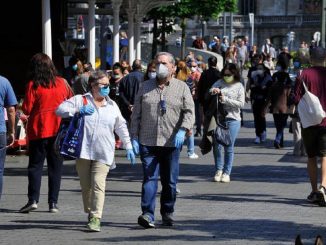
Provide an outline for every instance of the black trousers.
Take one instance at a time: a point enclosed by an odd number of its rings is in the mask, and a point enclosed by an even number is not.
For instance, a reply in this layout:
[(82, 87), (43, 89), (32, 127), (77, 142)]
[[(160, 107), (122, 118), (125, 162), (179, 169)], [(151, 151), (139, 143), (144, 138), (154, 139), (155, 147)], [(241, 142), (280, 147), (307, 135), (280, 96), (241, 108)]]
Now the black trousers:
[(257, 137), (260, 137), (263, 132), (266, 131), (266, 120), (265, 116), (262, 115), (264, 108), (264, 104), (265, 104), (264, 100), (254, 100), (252, 105), (253, 117), (254, 115), (255, 132)]
[(54, 145), (55, 137), (50, 137), (52, 138), (47, 138), (35, 140), (31, 140), (29, 143), (29, 153), (28, 176), (28, 197), (29, 201), (34, 201), (39, 202), (41, 183), (44, 161), (47, 160), (48, 184), (48, 203), (57, 203), (60, 187), (63, 161), (55, 154), (54, 149)]

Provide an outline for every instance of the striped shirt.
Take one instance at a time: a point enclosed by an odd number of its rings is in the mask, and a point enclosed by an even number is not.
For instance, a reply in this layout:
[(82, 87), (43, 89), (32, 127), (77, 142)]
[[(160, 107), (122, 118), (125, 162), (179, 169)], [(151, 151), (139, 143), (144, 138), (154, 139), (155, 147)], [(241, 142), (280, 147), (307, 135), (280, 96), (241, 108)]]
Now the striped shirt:
[[(141, 144), (148, 146), (157, 146), (174, 147), (174, 139), (176, 134), (181, 127), (189, 130), (193, 128), (194, 122), (194, 102), (188, 87), (185, 82), (172, 78), (167, 85), (165, 85), (163, 89), (159, 89), (156, 79), (153, 79), (145, 81), (139, 91), (136, 97), (132, 114), (131, 119), (130, 133), (132, 138), (138, 139)], [(160, 101), (165, 101), (166, 109), (166, 113), (162, 108)]]

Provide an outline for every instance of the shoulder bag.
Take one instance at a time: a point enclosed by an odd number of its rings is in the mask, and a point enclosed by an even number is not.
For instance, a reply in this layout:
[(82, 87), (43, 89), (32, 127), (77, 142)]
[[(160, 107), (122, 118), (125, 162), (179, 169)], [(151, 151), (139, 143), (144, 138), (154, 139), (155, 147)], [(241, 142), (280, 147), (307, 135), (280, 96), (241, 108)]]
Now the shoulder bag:
[(326, 115), (319, 100), (317, 96), (308, 91), (308, 90), (304, 82), (303, 81), (303, 85), (305, 92), (305, 93), (300, 100), (297, 107), (299, 115), (303, 128), (307, 128), (307, 127), (319, 125), (326, 116)]
[[(231, 143), (232, 142), (230, 133), (229, 128), (225, 122), (225, 117), (227, 113), (226, 113), (223, 108), (223, 105), (220, 103), (218, 103), (218, 107), (216, 118), (217, 126), (214, 132), (215, 141), (219, 144), (223, 145), (224, 146), (229, 146)], [(220, 118), (221, 117), (224, 119), (220, 120)], [(221, 111), (224, 111), (223, 114)]]
[[(79, 157), (80, 155), (83, 137), (84, 121), (84, 116), (80, 116), (79, 113), (75, 113), (74, 117), (62, 119), (58, 133), (54, 145), (56, 154), (65, 160), (73, 160)], [(82, 96), (83, 100), (83, 105), (87, 105), (87, 100), (85, 96)]]

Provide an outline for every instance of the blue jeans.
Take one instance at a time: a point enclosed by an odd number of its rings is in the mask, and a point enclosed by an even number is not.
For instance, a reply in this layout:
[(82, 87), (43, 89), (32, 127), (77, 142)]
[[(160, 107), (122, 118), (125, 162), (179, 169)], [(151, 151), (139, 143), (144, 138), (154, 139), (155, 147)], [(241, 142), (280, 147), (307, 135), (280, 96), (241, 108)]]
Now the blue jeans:
[(187, 150), (188, 156), (194, 153), (194, 135), (193, 132), (191, 136), (186, 136), (187, 148)]
[(1, 201), (2, 192), (3, 180), (4, 166), (6, 155), (6, 147), (7, 139), (6, 132), (1, 132), (0, 135), (0, 199)]
[(176, 199), (176, 186), (179, 174), (179, 161), (180, 149), (173, 147), (161, 147), (140, 145), (140, 156), (142, 163), (144, 177), (143, 177), (141, 202), (142, 214), (146, 214), (150, 216), (151, 220), (154, 221), (155, 203), (158, 184), (158, 177), (160, 174), (160, 177), (162, 188), (160, 201), (161, 205), (160, 211), (161, 215), (174, 212), (174, 206)]
[(279, 144), (283, 145), (284, 131), (285, 127), (287, 127), (287, 124), (288, 114), (273, 114), (274, 122), (276, 129), (276, 133), (275, 142)]
[(50, 138), (46, 138), (34, 140), (30, 140), (29, 145), (29, 153), (28, 176), (28, 197), (29, 201), (34, 201), (39, 202), (41, 183), (42, 174), (45, 157), (47, 160), (48, 184), (48, 203), (57, 203), (60, 188), (61, 180), (62, 166), (63, 162), (62, 159), (57, 156), (54, 150), (54, 146), (55, 136)]
[[(213, 151), (215, 163), (215, 167), (216, 171), (221, 170), (225, 173), (229, 175), (231, 174), (232, 167), (234, 156), (234, 144), (240, 128), (241, 124), (241, 122), (236, 120), (227, 120), (226, 123), (229, 128), (232, 141), (231, 145), (225, 147), (219, 144), (214, 140), (213, 145)], [(224, 148), (224, 163), (223, 165), (222, 154), (222, 148)]]

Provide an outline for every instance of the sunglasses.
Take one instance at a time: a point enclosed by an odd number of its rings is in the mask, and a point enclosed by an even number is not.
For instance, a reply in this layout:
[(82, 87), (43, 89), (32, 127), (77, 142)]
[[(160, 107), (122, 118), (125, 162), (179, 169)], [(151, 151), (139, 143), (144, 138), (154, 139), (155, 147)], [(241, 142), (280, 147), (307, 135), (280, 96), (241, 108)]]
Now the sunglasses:
[(231, 74), (224, 74), (224, 76), (225, 76), (229, 77), (233, 75)]
[(106, 88), (105, 89), (109, 87), (110, 86), (109, 82), (108, 84), (102, 84), (98, 83), (98, 87), (102, 88)]
[(159, 101), (160, 106), (160, 110), (162, 115), (164, 115), (165, 114), (167, 109), (166, 104), (166, 102), (162, 94), (161, 93), (160, 99), (160, 103)]

